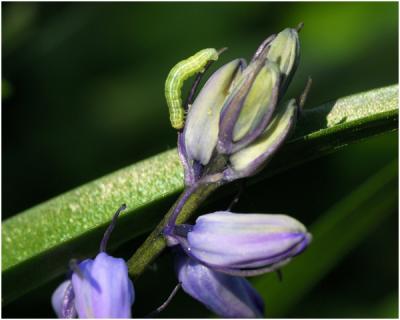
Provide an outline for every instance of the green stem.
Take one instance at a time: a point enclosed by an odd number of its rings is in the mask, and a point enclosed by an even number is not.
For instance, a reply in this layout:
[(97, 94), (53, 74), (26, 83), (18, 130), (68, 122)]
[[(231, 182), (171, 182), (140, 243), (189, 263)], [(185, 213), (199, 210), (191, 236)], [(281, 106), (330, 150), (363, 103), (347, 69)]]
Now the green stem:
[(210, 183), (204, 184), (198, 183), (191, 187), (185, 189), (184, 191), (177, 200), (161, 221), (134, 254), (127, 262), (130, 276), (134, 279), (137, 279), (145, 270), (148, 265), (163, 251), (166, 246), (166, 241), (162, 234), (163, 229), (168, 225), (170, 218), (176, 219), (177, 224), (184, 223), (194, 214), (197, 209), (209, 195), (221, 185), (220, 183)]

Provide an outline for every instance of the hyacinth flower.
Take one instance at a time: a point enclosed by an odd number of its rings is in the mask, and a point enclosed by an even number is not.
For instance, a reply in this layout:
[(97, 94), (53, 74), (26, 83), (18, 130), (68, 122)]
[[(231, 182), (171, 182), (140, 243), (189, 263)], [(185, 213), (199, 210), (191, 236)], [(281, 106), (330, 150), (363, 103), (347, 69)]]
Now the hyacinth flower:
[(211, 311), (222, 317), (229, 318), (258, 318), (263, 317), (264, 311), (264, 303), (261, 297), (245, 278), (229, 275), (215, 271), (209, 268), (186, 255), (181, 249), (177, 249), (177, 253), (175, 266), (178, 279), (181, 284), (184, 291), (195, 299), (199, 301), (207, 307)]
[(299, 254), (309, 245), (311, 238), (304, 225), (290, 216), (279, 214), (249, 214), (233, 213), (225, 211), (220, 211), (200, 216), (194, 225), (184, 224), (175, 226), (167, 235), (170, 245), (180, 244), (181, 248), (185, 251), (187, 255), (199, 263), (215, 271), (237, 276), (253, 276), (276, 270), (286, 264), (295, 256)]
[(298, 65), (299, 57), (299, 45), (298, 30), (289, 28), (269, 37), (261, 44), (248, 66), (244, 59), (236, 59), (219, 68), (207, 81), (189, 109), (183, 131), (178, 134), (178, 151), (185, 170), (185, 183), (187, 187), (200, 183), (216, 182), (223, 183), (253, 175), (263, 168), (291, 133), (297, 119), (298, 103), (295, 99), (283, 102), (282, 98)]
[(262, 317), (264, 313), (264, 305), (261, 297), (244, 277), (259, 275), (268, 272), (277, 271), (294, 257), (304, 251), (311, 241), (311, 236), (300, 222), (290, 216), (279, 214), (244, 214), (221, 211), (200, 216), (194, 225), (185, 224), (177, 225), (172, 229), (165, 228), (164, 233), (170, 246), (177, 252), (176, 263), (176, 273), (184, 291), (195, 299), (220, 316), (228, 318), (249, 318)]
[(128, 269), (124, 260), (120, 258), (114, 258), (106, 253), (106, 246), (110, 235), (116, 223), (119, 213), (127, 207), (123, 205), (116, 212), (110, 225), (107, 229), (100, 244), (100, 253), (93, 259), (87, 259), (79, 263), (73, 260), (70, 265), (73, 272), (70, 280), (64, 281), (54, 292), (52, 298), (52, 306), (59, 318), (130, 318), (131, 314), (131, 309), (135, 296), (133, 284), (128, 275)]

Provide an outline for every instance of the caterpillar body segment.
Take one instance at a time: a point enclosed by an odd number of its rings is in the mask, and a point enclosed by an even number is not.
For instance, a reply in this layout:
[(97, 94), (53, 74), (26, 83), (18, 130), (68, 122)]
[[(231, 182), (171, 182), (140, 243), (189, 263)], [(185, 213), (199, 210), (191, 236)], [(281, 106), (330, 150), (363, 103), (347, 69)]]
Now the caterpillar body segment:
[(195, 74), (203, 72), (208, 62), (212, 60), (217, 60), (219, 54), (217, 50), (212, 48), (203, 49), (192, 56), (178, 63), (172, 68), (167, 77), (165, 84), (165, 95), (170, 115), (170, 119), (172, 127), (178, 130), (182, 129), (184, 125), (185, 115), (185, 111), (182, 102), (181, 91), (184, 81)]

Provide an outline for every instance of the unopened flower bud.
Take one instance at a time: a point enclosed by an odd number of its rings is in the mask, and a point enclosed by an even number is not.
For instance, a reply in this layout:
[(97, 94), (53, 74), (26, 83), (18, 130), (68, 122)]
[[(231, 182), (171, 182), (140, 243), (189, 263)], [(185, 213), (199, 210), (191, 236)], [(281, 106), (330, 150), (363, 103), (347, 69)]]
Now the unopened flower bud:
[(298, 107), (295, 99), (290, 100), (290, 101), (279, 106), (274, 117), (260, 137), (259, 137), (252, 143), (246, 147), (231, 155), (229, 159), (230, 161), (229, 168), (224, 173), (225, 179), (229, 181), (253, 175), (263, 168), (271, 157), (284, 142), (292, 130), (296, 121)]
[(74, 272), (72, 276), (72, 284), (75, 296), (75, 307), (80, 318), (129, 318), (131, 315), (131, 309), (134, 299), (134, 290), (133, 285), (128, 276), (128, 270), (125, 261), (120, 258), (115, 258), (110, 256), (105, 253), (99, 253), (94, 260), (90, 259), (85, 260), (79, 264), (80, 274)]
[(300, 49), (299, 38), (297, 30), (292, 28), (287, 28), (276, 35), (276, 37), (271, 41), (262, 44), (262, 45), (257, 52), (262, 51), (262, 46), (266, 47), (264, 51), (255, 58), (260, 59), (267, 59), (270, 61), (277, 63), (281, 74), (280, 95), (282, 97), (297, 68), (300, 56)]
[(190, 159), (197, 161), (203, 165), (208, 164), (217, 142), (219, 128), (220, 112), (226, 97), (230, 90), (233, 80), (241, 73), (244, 66), (244, 61), (240, 59), (236, 59), (218, 69), (210, 78), (206, 83), (193, 104), (190, 108), (187, 118), (184, 132), (184, 136), (187, 154)]
[(221, 114), (218, 144), (218, 151), (223, 154), (231, 154), (239, 150), (253, 141), (262, 133), (268, 124), (274, 111), (277, 102), (280, 77), (280, 71), (276, 63), (265, 60), (261, 61), (257, 60), (248, 66), (238, 80), (234, 88), (224, 104)]
[[(124, 260), (120, 258), (115, 258), (103, 252), (97, 255), (95, 259), (87, 259), (76, 265), (76, 270), (73, 272), (71, 280), (63, 282), (55, 291), (52, 297), (52, 305), (58, 317), (63, 318), (73, 315), (78, 315), (79, 318), (129, 318), (131, 315), (131, 309), (134, 299), (134, 290), (133, 285), (128, 276), (128, 271)], [(72, 289), (72, 292), (67, 291)]]
[(123, 204), (116, 212), (111, 223), (107, 229), (100, 244), (100, 253), (93, 259), (87, 259), (79, 263), (75, 260), (71, 260), (70, 266), (73, 272), (70, 280), (64, 281), (55, 291), (52, 296), (52, 305), (54, 310), (59, 318), (71, 318), (77, 316), (80, 318), (129, 318), (131, 315), (131, 308), (135, 297), (133, 284), (128, 275), (128, 269), (125, 261), (121, 258), (115, 258), (109, 255), (105, 252), (106, 246), (110, 235), (116, 223), (119, 213), (127, 207)]
[(219, 271), (237, 275), (249, 276), (276, 270), (304, 250), (311, 241), (311, 236), (300, 222), (286, 215), (276, 214), (241, 214), (221, 211), (200, 216), (196, 221), (195, 225), (184, 230), (190, 230), (185, 234), (180, 234), (180, 226), (175, 226), (175, 233), (182, 247), (189, 255), (205, 265)]
[(179, 154), (185, 170), (185, 183), (188, 187), (201, 180), (205, 183), (218, 181), (222, 183), (252, 175), (262, 168), (283, 143), (291, 131), (296, 121), (296, 103), (294, 99), (287, 103), (280, 103), (285, 91), (296, 69), (299, 59), (299, 38), (296, 29), (287, 28), (278, 34), (270, 36), (260, 45), (247, 68), (243, 59), (237, 59), (219, 69), (209, 80), (205, 85), (189, 110), (183, 133), (178, 133), (178, 146)]
[(245, 278), (227, 275), (223, 273), (217, 272), (197, 262), (186, 255), (180, 254), (177, 259), (176, 267), (178, 278), (185, 292), (202, 303), (209, 309), (221, 317), (230, 318), (258, 318), (263, 317), (264, 309), (264, 304), (261, 297)]

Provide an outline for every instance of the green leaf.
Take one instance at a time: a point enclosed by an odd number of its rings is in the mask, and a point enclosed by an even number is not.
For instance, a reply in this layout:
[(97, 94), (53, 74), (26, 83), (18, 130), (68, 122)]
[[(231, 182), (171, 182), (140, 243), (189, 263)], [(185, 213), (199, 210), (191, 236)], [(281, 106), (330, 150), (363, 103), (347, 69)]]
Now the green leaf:
[[(97, 252), (103, 232), (110, 221), (115, 210), (123, 203), (127, 203), (128, 209), (121, 213), (117, 226), (117, 231), (112, 234), (110, 245), (115, 246), (149, 230), (157, 221), (167, 208), (165, 201), (168, 196), (177, 192), (183, 188), (183, 172), (175, 150), (171, 150), (108, 175), (50, 200), (23, 212), (3, 222), (2, 227), (2, 242), (3, 298), (5, 303), (59, 275), (66, 271), (69, 259), (73, 257), (84, 258)], [(24, 277), (24, 282), (19, 282), (20, 277)]]
[[(66, 271), (69, 258), (82, 258), (96, 254), (103, 231), (111, 219), (113, 212), (123, 203), (128, 204), (128, 210), (123, 213), (117, 226), (118, 230), (111, 238), (111, 247), (116, 246), (150, 230), (165, 213), (172, 200), (171, 196), (183, 190), (183, 171), (175, 148), (173, 149), (98, 179), (45, 202), (8, 219), (2, 223), (2, 242), (3, 304), (11, 301), (24, 293), (41, 285)], [(257, 180), (336, 150), (348, 144), (379, 133), (396, 130), (398, 118), (397, 85), (358, 94), (331, 102), (317, 108), (305, 111), (294, 135), (263, 173), (252, 181)]]
[(392, 213), (396, 212), (397, 196), (397, 161), (393, 161), (382, 169), (349, 195), (325, 213), (311, 226), (310, 231), (313, 236), (313, 240), (309, 247), (304, 253), (297, 257), (287, 266), (283, 268), (284, 282), (278, 282), (275, 275), (267, 274), (257, 279), (253, 283), (263, 296), (268, 305), (266, 312), (267, 317), (284, 317), (314, 286), (320, 282), (323, 277), (337, 266), (344, 257), (354, 249)]

